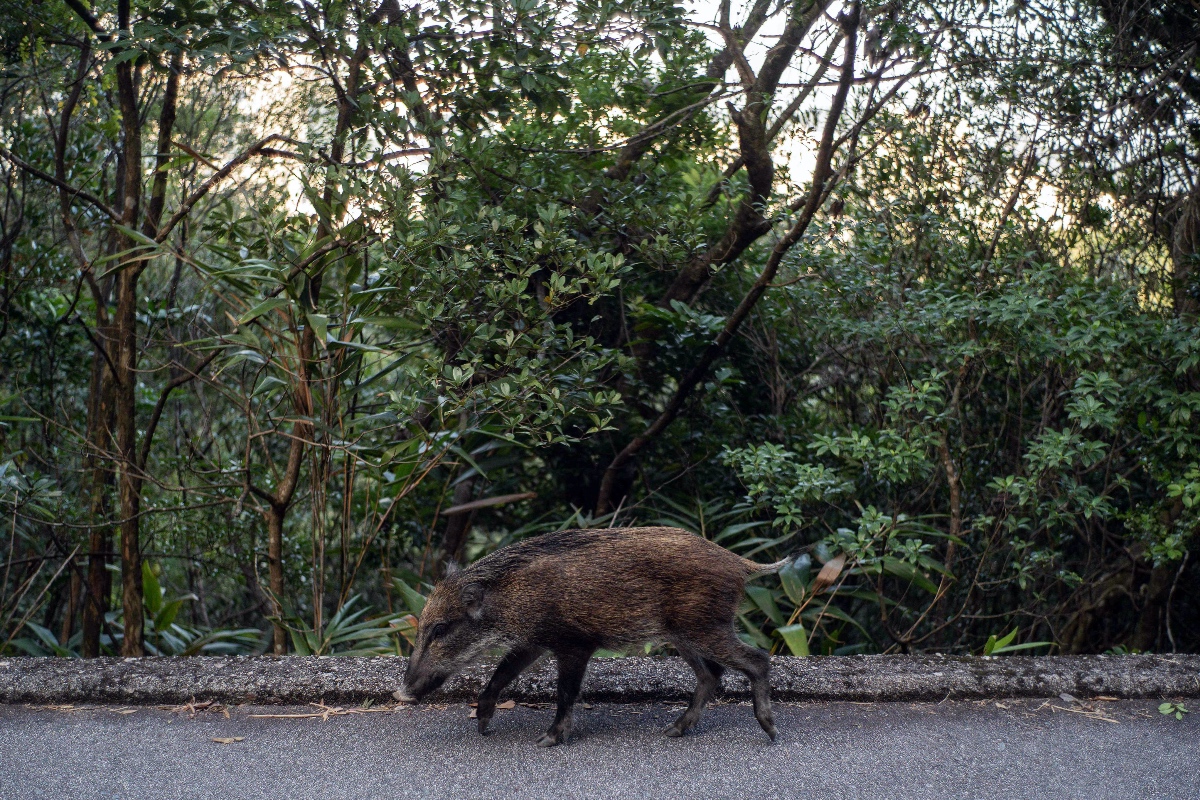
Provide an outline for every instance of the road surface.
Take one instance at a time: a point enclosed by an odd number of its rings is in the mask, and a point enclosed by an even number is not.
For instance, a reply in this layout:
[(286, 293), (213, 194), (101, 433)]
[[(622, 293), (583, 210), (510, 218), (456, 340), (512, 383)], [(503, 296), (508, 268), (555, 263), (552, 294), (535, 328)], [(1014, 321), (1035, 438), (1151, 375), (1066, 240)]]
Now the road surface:
[(711, 706), (695, 732), (682, 739), (667, 739), (659, 733), (681, 709), (664, 703), (633, 705), (600, 704), (577, 709), (574, 736), (568, 745), (542, 750), (533, 743), (552, 718), (551, 709), (519, 706), (497, 712), (489, 737), (479, 737), (465, 704), (331, 712), (327, 718), (255, 716), (322, 713), (317, 707), (256, 706), (186, 708), (0, 705), (0, 798), (134, 799), (365, 798), (802, 798), (814, 800), (959, 798), (1193, 800), (1200, 797), (1200, 707), (1180, 721), (1157, 713), (1158, 700), (1082, 703), (1053, 699), (874, 704), (830, 703), (775, 704), (779, 741), (769, 744), (745, 703)]

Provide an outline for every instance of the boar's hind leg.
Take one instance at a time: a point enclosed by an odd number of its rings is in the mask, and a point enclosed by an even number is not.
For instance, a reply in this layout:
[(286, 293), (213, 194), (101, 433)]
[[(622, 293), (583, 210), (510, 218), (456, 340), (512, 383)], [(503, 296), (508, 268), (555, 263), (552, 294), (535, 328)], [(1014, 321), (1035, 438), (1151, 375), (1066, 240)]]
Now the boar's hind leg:
[(477, 708), (478, 727), (481, 734), (485, 734), (489, 723), (494, 713), (496, 702), (500, 693), (525, 669), (540, 657), (544, 651), (540, 648), (515, 648), (503, 657), (488, 683), (478, 697)]
[(719, 678), (724, 669), (720, 664), (704, 658), (689, 647), (680, 643), (675, 643), (676, 649), (697, 675), (697, 685), (690, 704), (680, 717), (664, 730), (665, 735), (672, 737), (679, 737), (696, 724), (702, 714), (705, 704), (714, 697), (719, 686)]
[(715, 631), (694, 644), (705, 652), (705, 656), (724, 665), (742, 672), (747, 676), (751, 684), (756, 719), (773, 742), (777, 736), (771, 707), (769, 678), (770, 658), (768, 654), (744, 643), (730, 630)]
[(555, 655), (558, 662), (557, 711), (555, 719), (548, 731), (537, 742), (538, 746), (545, 747), (555, 746), (563, 742), (570, 730), (572, 709), (579, 694), (586, 671), (587, 663), (595, 649), (589, 648), (556, 651)]

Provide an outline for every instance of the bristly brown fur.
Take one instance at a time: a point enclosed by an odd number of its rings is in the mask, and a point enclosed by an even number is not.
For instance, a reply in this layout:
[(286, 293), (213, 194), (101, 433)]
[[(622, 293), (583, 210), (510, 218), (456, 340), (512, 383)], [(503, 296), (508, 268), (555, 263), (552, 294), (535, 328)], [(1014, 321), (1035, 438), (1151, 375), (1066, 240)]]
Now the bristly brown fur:
[(510, 649), (480, 697), (477, 713), (481, 732), (485, 731), (499, 694), (520, 672), (548, 650), (555, 654), (559, 664), (559, 704), (555, 722), (538, 744), (551, 745), (563, 742), (569, 730), (571, 709), (580, 689), (588, 660), (597, 648), (616, 649), (652, 640), (671, 644), (697, 673), (697, 689), (687, 710), (666, 732), (677, 737), (696, 723), (706, 702), (716, 693), (724, 667), (739, 669), (751, 679), (757, 719), (773, 740), (776, 735), (769, 702), (768, 655), (739, 641), (732, 625), (748, 578), (780, 569), (787, 561), (764, 566), (748, 561), (694, 534), (670, 527), (560, 531), (535, 537), (501, 549), (468, 568), (447, 577), (433, 592), (421, 617), (416, 646), (404, 684), (410, 694), (417, 697), (432, 690), (482, 650), (500, 644)]

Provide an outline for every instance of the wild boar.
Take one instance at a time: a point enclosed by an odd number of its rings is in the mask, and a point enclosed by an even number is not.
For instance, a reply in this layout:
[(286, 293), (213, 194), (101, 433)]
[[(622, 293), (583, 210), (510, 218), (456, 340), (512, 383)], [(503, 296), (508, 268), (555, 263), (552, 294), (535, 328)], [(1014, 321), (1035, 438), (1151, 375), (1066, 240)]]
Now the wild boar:
[(744, 559), (697, 535), (670, 527), (645, 528), (570, 530), (540, 535), (500, 549), (467, 568), (448, 575), (432, 592), (420, 618), (415, 646), (398, 698), (410, 701), (421, 699), (486, 650), (502, 647), (506, 652), (478, 699), (477, 717), (480, 734), (486, 734), (499, 694), (525, 669), (549, 650), (558, 663), (557, 710), (554, 722), (537, 743), (547, 747), (562, 743), (570, 731), (572, 708), (579, 693), (589, 659), (598, 648), (619, 649), (648, 642), (670, 643), (695, 671), (698, 683), (687, 710), (664, 731), (667, 736), (680, 737), (698, 721), (706, 702), (714, 696), (726, 666), (745, 673), (751, 683), (756, 719), (773, 742), (776, 735), (769, 694), (769, 656), (740, 641), (732, 625), (748, 578), (776, 571), (788, 561), (763, 566)]

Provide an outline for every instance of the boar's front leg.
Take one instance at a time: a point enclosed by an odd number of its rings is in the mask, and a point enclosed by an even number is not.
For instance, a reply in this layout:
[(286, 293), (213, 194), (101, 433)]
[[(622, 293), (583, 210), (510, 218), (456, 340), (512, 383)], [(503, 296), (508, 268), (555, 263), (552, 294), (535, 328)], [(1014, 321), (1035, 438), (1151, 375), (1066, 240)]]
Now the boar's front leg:
[(676, 649), (697, 675), (697, 685), (690, 703), (682, 715), (664, 730), (665, 735), (672, 737), (680, 737), (698, 722), (706, 703), (717, 695), (720, 678), (724, 671), (724, 666), (706, 659), (686, 645), (680, 642), (675, 642)]
[(524, 670), (540, 657), (545, 650), (535, 647), (518, 647), (506, 654), (500, 662), (488, 683), (478, 697), (477, 707), (478, 729), (481, 734), (485, 734), (489, 723), (494, 714), (496, 702), (500, 693)]
[(559, 650), (555, 652), (558, 663), (557, 710), (554, 722), (548, 730), (537, 742), (538, 746), (549, 747), (561, 744), (565, 739), (571, 728), (572, 708), (580, 692), (588, 661), (595, 649), (586, 647), (581, 649)]

